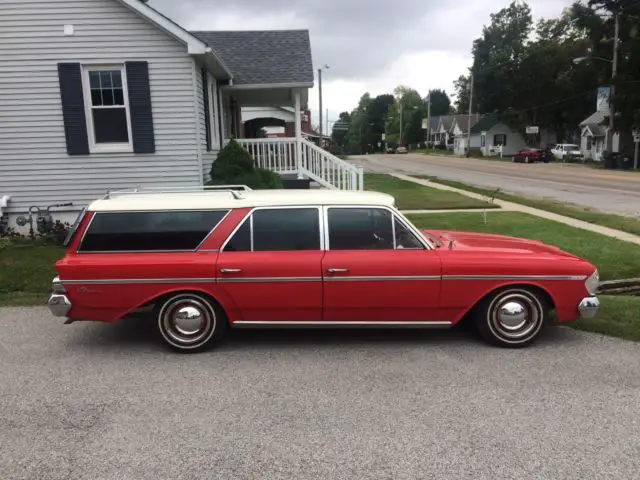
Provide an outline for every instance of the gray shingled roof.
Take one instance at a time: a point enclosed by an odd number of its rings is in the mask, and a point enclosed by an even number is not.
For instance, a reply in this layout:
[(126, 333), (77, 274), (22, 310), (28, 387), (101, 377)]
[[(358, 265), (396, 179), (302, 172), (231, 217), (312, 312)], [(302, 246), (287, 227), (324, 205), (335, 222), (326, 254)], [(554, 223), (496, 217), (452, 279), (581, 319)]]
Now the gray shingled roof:
[(605, 131), (599, 124), (595, 124), (591, 123), (593, 124), (586, 124), (582, 126), (584, 127), (588, 127), (594, 137), (604, 137), (605, 135)]
[(195, 31), (189, 32), (211, 47), (234, 74), (234, 85), (249, 85), (313, 83), (314, 77), (310, 41), (308, 30), (273, 30), (271, 31)]
[(580, 126), (583, 127), (588, 124), (601, 124), (608, 115), (608, 112), (601, 111), (597, 111), (595, 112), (580, 123)]

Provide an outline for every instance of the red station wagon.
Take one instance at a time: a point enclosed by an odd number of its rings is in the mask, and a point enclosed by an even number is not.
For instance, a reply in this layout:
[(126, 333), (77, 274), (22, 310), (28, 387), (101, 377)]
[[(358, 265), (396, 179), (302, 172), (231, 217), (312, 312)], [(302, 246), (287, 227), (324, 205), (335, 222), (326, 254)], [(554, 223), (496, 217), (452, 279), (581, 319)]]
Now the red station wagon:
[(210, 191), (158, 192), (118, 192), (93, 202), (80, 216), (68, 238), (66, 256), (55, 265), (59, 276), (53, 280), (53, 293), (48, 303), (52, 314), (73, 321), (115, 322), (141, 309), (152, 307), (158, 330), (167, 345), (181, 352), (199, 351), (221, 339), (227, 328), (302, 327), (401, 327), (448, 328), (468, 317), (487, 341), (502, 347), (520, 347), (530, 344), (550, 321), (549, 312), (555, 310), (558, 324), (595, 316), (599, 303), (595, 295), (600, 280), (593, 264), (542, 242), (497, 235), (447, 231), (419, 231), (394, 206), (394, 197), (382, 193), (321, 190)]

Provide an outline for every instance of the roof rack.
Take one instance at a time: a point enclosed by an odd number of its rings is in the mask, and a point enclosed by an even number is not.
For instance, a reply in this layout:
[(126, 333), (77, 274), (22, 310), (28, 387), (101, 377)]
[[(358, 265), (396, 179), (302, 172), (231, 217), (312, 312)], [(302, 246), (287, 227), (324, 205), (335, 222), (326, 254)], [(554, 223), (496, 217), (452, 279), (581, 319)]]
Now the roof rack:
[(206, 185), (208, 186), (184, 187), (148, 187), (144, 188), (138, 187), (131, 189), (107, 191), (103, 199), (110, 199), (116, 196), (137, 194), (135, 195), (146, 194), (171, 193), (200, 193), (211, 192), (230, 193), (234, 199), (239, 199), (243, 198), (240, 192), (243, 191), (251, 191), (252, 189), (245, 185)]

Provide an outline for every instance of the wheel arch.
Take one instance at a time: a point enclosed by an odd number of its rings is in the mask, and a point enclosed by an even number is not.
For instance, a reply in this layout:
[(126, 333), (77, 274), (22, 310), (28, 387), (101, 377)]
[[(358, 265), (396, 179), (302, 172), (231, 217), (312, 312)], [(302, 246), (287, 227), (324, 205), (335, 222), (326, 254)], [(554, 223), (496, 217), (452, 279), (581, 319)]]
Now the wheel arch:
[(168, 299), (173, 296), (183, 294), (194, 294), (202, 296), (219, 307), (225, 314), (227, 323), (231, 324), (233, 315), (236, 310), (235, 306), (232, 301), (219, 292), (213, 293), (209, 290), (204, 288), (189, 286), (188, 288), (182, 287), (177, 287), (168, 289), (158, 292), (142, 301), (136, 306), (123, 313), (119, 318), (124, 317), (136, 311), (144, 309), (153, 306), (155, 311)]
[(491, 297), (503, 291), (511, 289), (520, 289), (539, 294), (547, 310), (552, 310), (556, 308), (556, 302), (551, 292), (546, 287), (534, 282), (518, 282), (514, 283), (507, 283), (499, 285), (495, 285), (485, 291), (477, 298), (475, 302), (470, 306), (457, 318), (455, 323), (460, 323), (466, 321), (476, 310), (482, 303)]

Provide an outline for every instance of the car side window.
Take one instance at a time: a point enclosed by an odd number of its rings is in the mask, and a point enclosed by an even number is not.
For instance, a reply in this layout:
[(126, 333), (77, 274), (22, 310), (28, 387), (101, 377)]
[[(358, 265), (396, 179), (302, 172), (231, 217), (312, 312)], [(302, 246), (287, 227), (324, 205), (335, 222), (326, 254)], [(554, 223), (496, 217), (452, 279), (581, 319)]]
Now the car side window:
[(250, 217), (246, 219), (227, 244), (223, 251), (297, 251), (320, 250), (319, 212), (318, 208), (293, 208), (289, 209), (262, 209), (254, 211)]
[(393, 217), (390, 211), (377, 208), (328, 208), (329, 250), (367, 250), (394, 249)]
[(424, 245), (420, 242), (414, 233), (407, 227), (394, 215), (395, 249), (425, 249)]

